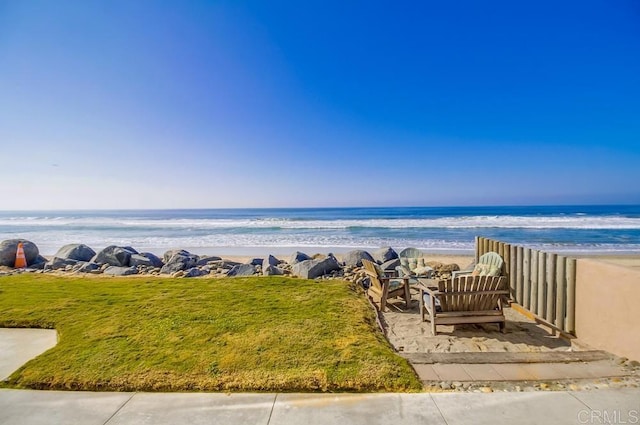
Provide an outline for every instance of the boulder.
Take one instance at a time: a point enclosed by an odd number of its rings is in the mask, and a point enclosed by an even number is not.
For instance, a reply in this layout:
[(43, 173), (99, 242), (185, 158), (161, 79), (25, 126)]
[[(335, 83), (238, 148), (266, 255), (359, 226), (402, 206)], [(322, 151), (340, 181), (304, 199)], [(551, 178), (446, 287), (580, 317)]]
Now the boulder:
[(113, 266), (120, 267), (128, 267), (130, 258), (132, 254), (131, 251), (124, 248), (112, 245), (105, 248), (96, 254), (90, 261), (101, 265), (106, 264)]
[(255, 272), (256, 271), (255, 267), (251, 264), (238, 264), (240, 265), (235, 265), (232, 269), (227, 272), (227, 276), (252, 276)]
[(132, 253), (133, 254), (139, 254), (139, 252), (132, 247), (130, 246), (124, 246), (122, 248)]
[(48, 260), (44, 257), (40, 255), (38, 255), (38, 256), (34, 262), (34, 263), (28, 266), (30, 269), (39, 270), (45, 269), (44, 268), (44, 267)]
[(221, 257), (215, 256), (201, 256), (198, 261), (197, 264), (197, 266), (203, 266), (208, 264), (209, 262), (220, 261), (222, 260)]
[(348, 252), (343, 255), (343, 259), (345, 266), (362, 266), (362, 260), (365, 259), (370, 261), (374, 261), (373, 257), (366, 251), (362, 250), (353, 250)]
[(77, 260), (54, 257), (44, 265), (44, 270), (55, 270), (64, 269), (68, 266), (74, 266), (79, 263)]
[[(149, 252), (142, 252), (137, 255), (139, 255), (144, 257), (149, 261), (150, 261), (152, 266), (156, 268), (161, 268), (164, 264), (162, 260), (154, 254)], [(130, 264), (133, 265), (135, 264)]]
[(70, 259), (74, 260), (87, 262), (91, 260), (96, 254), (94, 250), (88, 246), (84, 244), (67, 244), (58, 250), (54, 257), (66, 259)]
[(283, 262), (272, 255), (269, 255), (269, 256), (263, 259), (262, 264), (263, 267), (268, 266), (278, 266), (278, 265)]
[(33, 242), (23, 239), (12, 239), (8, 240), (5, 240), (0, 243), (0, 266), (4, 266), (13, 267), (15, 264), (16, 252), (18, 243), (22, 241), (25, 255), (28, 266), (35, 263), (39, 255), (39, 251), (37, 247)]
[(136, 274), (138, 273), (138, 271), (136, 267), (126, 267), (114, 266), (110, 266), (105, 269), (103, 273), (106, 275), (119, 276), (124, 276)]
[(397, 258), (396, 259), (392, 259), (382, 263), (380, 266), (382, 270), (389, 271), (395, 270), (397, 266), (400, 266), (400, 260), (401, 259)]
[(267, 267), (263, 267), (262, 274), (265, 276), (272, 276), (283, 275), (284, 271), (276, 266), (270, 265), (265, 266)]
[(187, 251), (181, 250), (175, 253), (165, 264), (161, 269), (160, 273), (165, 274), (172, 274), (178, 271), (183, 271), (195, 267), (199, 259), (198, 255), (191, 254)]
[(97, 272), (101, 268), (99, 264), (91, 262), (84, 262), (78, 269), (79, 272), (84, 273), (93, 273)]
[(237, 265), (242, 264), (235, 261), (223, 260), (217, 260), (219, 261), (214, 261), (208, 264), (212, 267), (224, 269), (230, 269)]
[[(132, 254), (129, 261), (129, 265), (133, 267), (143, 266), (150, 267), (157, 267), (151, 259), (139, 254)], [(155, 257), (160, 261), (159, 258)]]
[(297, 251), (290, 257), (289, 262), (289, 264), (293, 264), (312, 259), (307, 254)]
[(249, 263), (254, 266), (262, 266), (263, 264), (263, 259), (261, 258), (253, 258)]
[(293, 265), (292, 269), (292, 273), (296, 276), (307, 279), (314, 279), (324, 275), (329, 274), (333, 271), (339, 270), (342, 268), (334, 256), (329, 256), (323, 259), (312, 259), (299, 262)]
[(209, 274), (208, 273), (208, 271), (202, 270), (196, 267), (189, 268), (191, 269), (186, 270), (183, 276), (184, 277), (197, 277), (201, 276)]
[(42, 255), (38, 255), (31, 266), (29, 267), (33, 267), (41, 265), (44, 266), (44, 264), (48, 261), (47, 258), (43, 257)]
[(373, 252), (372, 256), (378, 264), (382, 264), (388, 261), (393, 260), (398, 258), (398, 254), (393, 248), (389, 247), (383, 247)]
[(169, 250), (164, 253), (163, 257), (163, 261), (166, 265), (169, 261), (173, 256), (177, 254), (186, 255), (192, 255), (192, 254), (185, 250), (179, 249), (181, 250)]

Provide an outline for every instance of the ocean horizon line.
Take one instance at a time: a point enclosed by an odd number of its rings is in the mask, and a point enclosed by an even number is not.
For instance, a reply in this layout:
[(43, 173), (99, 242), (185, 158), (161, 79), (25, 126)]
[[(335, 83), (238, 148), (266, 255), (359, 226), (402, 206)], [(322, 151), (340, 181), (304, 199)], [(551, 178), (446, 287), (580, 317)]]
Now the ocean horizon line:
[(491, 204), (457, 205), (424, 205), (420, 206), (414, 205), (384, 205), (362, 206), (286, 206), (278, 207), (274, 206), (264, 207), (199, 207), (177, 208), (71, 208), (29, 209), (4, 209), (0, 208), (0, 213), (50, 212), (65, 212), (67, 213), (78, 212), (90, 213), (95, 212), (126, 212), (149, 211), (215, 211), (254, 210), (258, 211), (265, 210), (337, 210), (374, 209), (458, 209), (513, 208), (569, 208), (592, 207), (640, 207), (640, 203), (570, 203), (564, 204), (560, 203), (522, 204)]

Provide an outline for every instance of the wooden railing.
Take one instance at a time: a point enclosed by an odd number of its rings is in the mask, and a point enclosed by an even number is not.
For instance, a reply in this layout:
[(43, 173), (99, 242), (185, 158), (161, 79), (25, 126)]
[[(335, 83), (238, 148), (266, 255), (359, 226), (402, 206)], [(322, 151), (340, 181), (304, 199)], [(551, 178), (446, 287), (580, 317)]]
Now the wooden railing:
[(475, 256), (476, 262), (482, 254), (492, 251), (497, 252), (504, 260), (503, 273), (507, 276), (512, 299), (544, 322), (566, 333), (575, 334), (575, 299), (576, 277), (576, 259), (497, 241), (476, 236), (475, 247)]

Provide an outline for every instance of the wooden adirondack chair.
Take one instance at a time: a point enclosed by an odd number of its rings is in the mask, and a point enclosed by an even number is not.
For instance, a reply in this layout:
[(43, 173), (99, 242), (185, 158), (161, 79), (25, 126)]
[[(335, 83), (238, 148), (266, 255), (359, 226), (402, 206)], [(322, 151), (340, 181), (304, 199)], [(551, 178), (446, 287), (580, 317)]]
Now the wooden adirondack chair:
[(370, 286), (367, 291), (372, 293), (380, 298), (380, 310), (385, 311), (387, 300), (393, 297), (403, 297), (408, 309), (410, 305), (411, 296), (407, 279), (390, 277), (385, 275), (383, 271), (374, 263), (368, 260), (363, 259), (362, 262), (365, 269), (365, 272), (370, 281)]
[(488, 252), (480, 256), (477, 263), (473, 269), (456, 271), (452, 272), (452, 279), (465, 275), (480, 275), (499, 276), (504, 274), (502, 269), (503, 267), (504, 261), (498, 253), (494, 252)]
[(507, 288), (506, 276), (462, 276), (457, 278), (444, 281), (439, 281), (437, 289), (424, 286), (420, 288), (420, 308), (422, 319), (430, 322), (432, 335), (436, 335), (436, 326), (440, 324), (497, 323), (503, 333), (505, 328), (505, 317), (503, 312), (502, 297), (510, 294)]

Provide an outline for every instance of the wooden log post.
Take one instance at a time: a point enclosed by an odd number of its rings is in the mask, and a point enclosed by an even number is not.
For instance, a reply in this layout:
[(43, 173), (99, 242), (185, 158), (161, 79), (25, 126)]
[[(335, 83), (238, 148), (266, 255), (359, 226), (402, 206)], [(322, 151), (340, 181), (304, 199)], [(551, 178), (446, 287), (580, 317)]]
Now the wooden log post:
[(565, 324), (566, 290), (566, 257), (562, 256), (557, 256), (556, 277), (556, 282), (555, 321), (554, 323), (557, 328), (563, 331), (566, 330)]
[(531, 264), (530, 268), (531, 272), (530, 278), (531, 282), (531, 304), (529, 310), (534, 313), (537, 312), (538, 306), (538, 262), (539, 252), (536, 250), (531, 250)]
[(570, 258), (567, 262), (567, 268), (566, 272), (567, 278), (567, 321), (566, 330), (567, 332), (575, 334), (575, 303), (576, 281), (576, 259)]
[(523, 266), (523, 302), (522, 306), (530, 310), (531, 302), (530, 303), (531, 289), (530, 271), (531, 261), (531, 249), (525, 247), (524, 251)]
[(477, 264), (480, 254), (482, 239), (482, 237), (476, 236), (475, 239), (475, 249), (474, 260), (476, 264)]
[(505, 262), (504, 264), (504, 268), (503, 272), (507, 279), (507, 282), (511, 282), (511, 266), (512, 262), (511, 257), (511, 245), (509, 244), (504, 244), (504, 256), (503, 258)]
[(546, 306), (544, 319), (550, 324), (554, 324), (556, 293), (555, 295), (556, 281), (556, 270), (557, 254), (550, 253), (547, 254), (546, 277)]
[(516, 300), (518, 304), (523, 305), (523, 247), (519, 246), (517, 247), (516, 262)]
[(546, 253), (542, 251), (538, 251), (538, 295), (537, 310), (534, 312), (541, 318), (545, 317), (546, 305)]
[(509, 282), (512, 300), (516, 300), (517, 275), (517, 246), (510, 246), (510, 261), (511, 259), (510, 268), (510, 278)]

